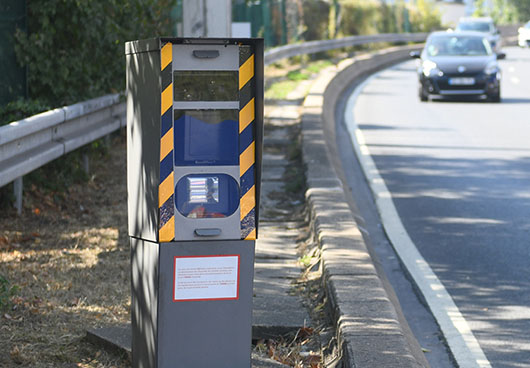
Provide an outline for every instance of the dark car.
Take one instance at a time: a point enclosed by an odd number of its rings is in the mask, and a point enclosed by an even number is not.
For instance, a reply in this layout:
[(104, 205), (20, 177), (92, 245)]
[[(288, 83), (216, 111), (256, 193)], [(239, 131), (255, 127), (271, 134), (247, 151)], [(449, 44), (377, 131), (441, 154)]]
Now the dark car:
[(419, 97), (421, 101), (427, 101), (430, 95), (447, 96), (470, 96), (485, 97), (494, 102), (501, 102), (501, 72), (497, 60), (504, 58), (506, 54), (496, 54), (492, 51), (489, 41), (483, 34), (475, 32), (450, 32), (433, 32), (427, 39), (425, 47), (421, 53), (411, 53), (412, 57), (419, 58), (421, 62), (418, 71), (420, 84), (419, 91)]

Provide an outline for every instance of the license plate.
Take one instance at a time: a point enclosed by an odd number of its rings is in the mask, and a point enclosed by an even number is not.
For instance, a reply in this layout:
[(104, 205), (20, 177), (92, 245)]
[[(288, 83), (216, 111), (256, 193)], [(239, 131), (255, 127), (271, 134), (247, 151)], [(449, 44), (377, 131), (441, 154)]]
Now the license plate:
[(450, 78), (449, 80), (449, 84), (452, 85), (474, 85), (475, 83), (475, 79), (473, 78)]

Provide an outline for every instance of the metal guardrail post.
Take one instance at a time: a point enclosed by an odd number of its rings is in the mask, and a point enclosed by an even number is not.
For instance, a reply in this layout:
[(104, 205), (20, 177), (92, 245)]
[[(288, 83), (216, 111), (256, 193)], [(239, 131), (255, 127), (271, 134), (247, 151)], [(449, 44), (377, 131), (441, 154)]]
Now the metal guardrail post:
[(88, 176), (89, 172), (89, 156), (87, 152), (83, 152), (82, 157), (82, 166), (84, 171)]
[(23, 199), (23, 177), (20, 177), (14, 180), (14, 194), (16, 199), (15, 202), (15, 206), (18, 215), (21, 215), (22, 211)]

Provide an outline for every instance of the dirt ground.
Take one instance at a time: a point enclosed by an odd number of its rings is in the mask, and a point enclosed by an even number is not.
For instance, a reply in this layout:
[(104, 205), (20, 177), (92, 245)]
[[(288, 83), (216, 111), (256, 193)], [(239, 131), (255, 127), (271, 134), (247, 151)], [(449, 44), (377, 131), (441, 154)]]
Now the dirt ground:
[(102, 160), (93, 160), (91, 170), (92, 176), (88, 182), (71, 186), (66, 193), (51, 193), (32, 188), (25, 193), (23, 215), (18, 217), (13, 210), (3, 210), (0, 214), (0, 274), (15, 288), (6, 308), (0, 312), (0, 367), (128, 367), (127, 357), (110, 354), (83, 340), (87, 328), (108, 326), (126, 323), (130, 318), (129, 310), (130, 302), (129, 252), (127, 233), (127, 218), (125, 136), (123, 132), (113, 136), (110, 148)]

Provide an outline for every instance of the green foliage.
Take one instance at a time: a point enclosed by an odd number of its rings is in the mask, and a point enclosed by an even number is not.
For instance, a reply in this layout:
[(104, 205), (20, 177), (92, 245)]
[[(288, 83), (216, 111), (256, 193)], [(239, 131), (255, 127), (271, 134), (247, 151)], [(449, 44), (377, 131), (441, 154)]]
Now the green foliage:
[(14, 190), (14, 186), (12, 182), (6, 185), (7, 186), (0, 187), (0, 210), (4, 210), (8, 208), (12, 207), (13, 204), (15, 200)]
[[(125, 66), (124, 43), (130, 40), (171, 35), (171, 22), (170, 18), (172, 7), (176, 4), (176, 0), (27, 0), (27, 30), (17, 29), (15, 35), (16, 44), (15, 50), (19, 64), (27, 69), (29, 99), (14, 101), (0, 109), (0, 125), (24, 118), (49, 109), (72, 104), (102, 95), (125, 90)], [(26, 189), (34, 186), (51, 191), (61, 191), (73, 182), (79, 182), (87, 179), (87, 175), (82, 167), (81, 152), (76, 151), (45, 166), (26, 176), (24, 181)], [(0, 206), (10, 202), (13, 197), (10, 187), (0, 188)], [(101, 149), (93, 145), (87, 149), (91, 152), (101, 153)]]
[[(333, 65), (333, 62), (329, 60), (319, 60), (308, 63), (298, 60), (294, 60), (294, 58), (289, 60), (291, 64), (303, 64), (298, 68), (290, 71), (281, 79), (272, 83), (266, 87), (265, 94), (265, 99), (280, 100), (287, 98), (287, 95), (297, 87), (300, 81), (306, 80), (310, 78), (312, 74), (316, 74), (326, 67)], [(276, 67), (280, 69), (284, 67), (280, 63)]]
[(20, 120), (26, 117), (30, 116), (49, 110), (50, 106), (40, 100), (30, 100), (18, 99), (20, 100), (13, 101), (4, 106), (0, 106), (0, 126), (7, 124), (14, 121)]
[(311, 74), (301, 70), (292, 70), (294, 71), (289, 71), (287, 74), (287, 78), (290, 80), (294, 81), (298, 81), (307, 80), (311, 75)]
[(513, 5), (514, 9), (514, 16), (517, 20), (522, 22), (526, 22), (530, 20), (530, 1), (526, 0), (510, 0), (511, 5)]
[(6, 278), (0, 275), (0, 311), (8, 309), (11, 304), (11, 298), (16, 295), (19, 289), (17, 285), (12, 285)]
[(15, 36), (17, 41), (16, 52), (19, 62), (28, 68), (28, 81), (30, 98), (40, 100), (54, 107), (70, 104), (109, 93), (123, 90), (125, 85), (124, 58), (124, 41), (163, 35), (168, 35), (170, 28), (170, 11), (173, 1), (169, 0), (29, 0), (28, 5), (28, 17), (27, 32), (18, 29)]
[(283, 80), (278, 82), (273, 83), (265, 92), (264, 97), (267, 100), (282, 100), (287, 98), (288, 94), (292, 91), (297, 87), (298, 83), (297, 81), (289, 80)]
[(441, 19), (441, 15), (439, 11), (436, 7), (433, 0), (416, 0), (416, 7), (411, 9), (411, 32), (428, 32), (442, 28)]
[(486, 10), (486, 4), (485, 0), (474, 0), (474, 6), (475, 6), (473, 14), (474, 17), (482, 17), (487, 15)]
[(493, 7), (491, 15), (494, 20), (496, 24), (512, 24), (517, 22), (517, 10), (513, 3), (509, 0), (493, 0)]
[(371, 0), (343, 0), (341, 3), (341, 19), (339, 27), (339, 35), (341, 36), (362, 35), (378, 33), (377, 24), (380, 19), (380, 8), (381, 4)]
[(325, 60), (319, 60), (311, 63), (306, 66), (304, 69), (313, 74), (318, 74), (321, 70), (334, 64), (331, 60), (327, 59), (323, 59)]
[(65, 191), (71, 184), (84, 182), (88, 179), (88, 175), (84, 170), (82, 163), (82, 158), (83, 150), (89, 151), (88, 147), (83, 149), (75, 151), (49, 163), (42, 167), (32, 172), (25, 177), (25, 182), (32, 186), (48, 192), (58, 192)]
[(328, 39), (330, 6), (328, 2), (321, 0), (305, 0), (303, 3), (303, 22), (305, 25), (305, 30), (302, 35), (305, 41)]
[(341, 0), (341, 21), (338, 27), (340, 36), (361, 35), (383, 33), (416, 32), (428, 32), (436, 29), (441, 28), (441, 15), (432, 0), (417, 0), (414, 4), (410, 3), (406, 4), (403, 0), (397, 1), (393, 4), (387, 4), (383, 2), (374, 0)]

